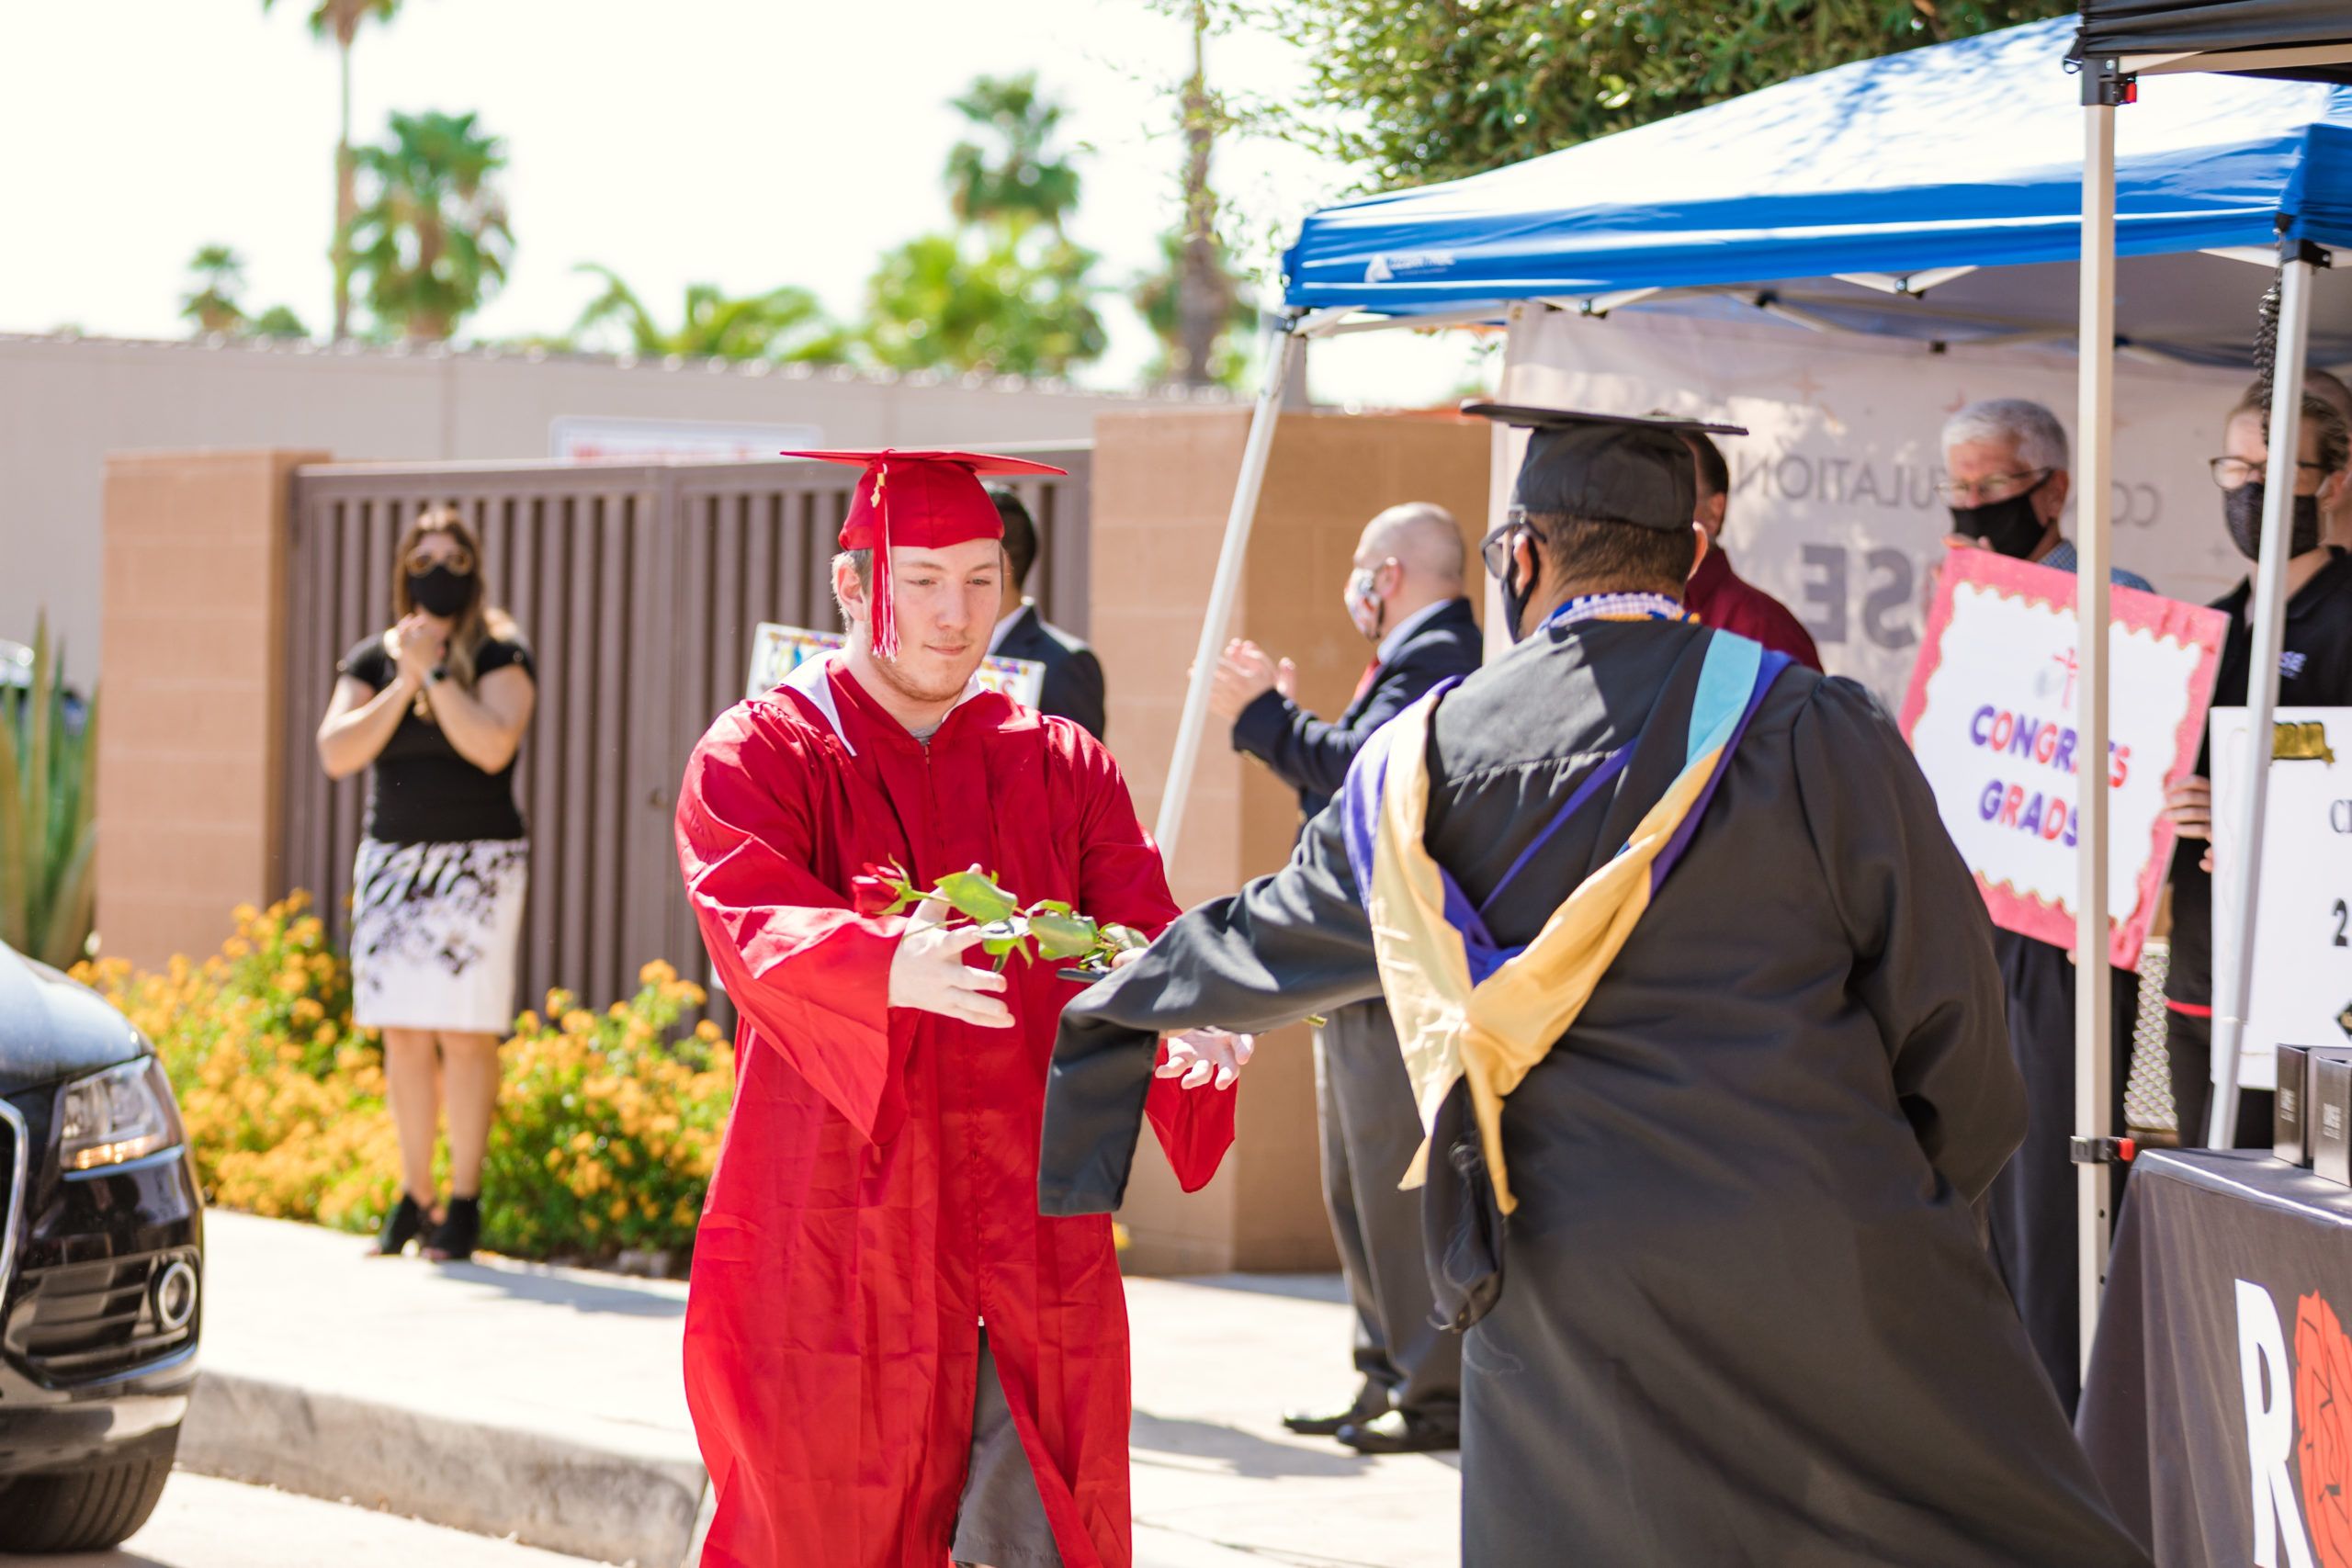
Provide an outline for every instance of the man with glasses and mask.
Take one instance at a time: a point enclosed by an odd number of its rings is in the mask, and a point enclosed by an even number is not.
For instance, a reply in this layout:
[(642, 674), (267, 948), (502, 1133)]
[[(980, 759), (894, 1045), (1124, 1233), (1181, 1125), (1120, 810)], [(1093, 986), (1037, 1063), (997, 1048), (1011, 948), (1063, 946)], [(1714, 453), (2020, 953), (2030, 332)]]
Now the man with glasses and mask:
[(1284, 870), (1189, 913), (1065, 1012), (1047, 1097), (1040, 1198), (1049, 1213), (1105, 1210), (1119, 1199), (1160, 1030), (1197, 1022), (1251, 1029), (1386, 992), (1431, 1136), (1402, 1177), (1419, 1188), (1438, 1308), (1464, 1340), (1462, 1561), (1478, 1567), (1761, 1562), (2065, 1568), (2147, 1563), (2111, 1517), (1979, 1242), (1971, 1205), (2017, 1144), (2024, 1111), (2003, 1032), (1988, 916), (1899, 731), (1866, 691), (1690, 619), (1679, 595), (1702, 547), (1683, 423), (1476, 404), (1475, 411), (1532, 427), (1510, 522), (1488, 541), (1516, 647), (1478, 672), (1414, 705), (1374, 737)]
[[(2325, 518), (2346, 508), (2352, 437), (2345, 418), (2331, 402), (2306, 392), (2299, 417), (2299, 463), (2285, 587), (2288, 597), (2278, 693), (2280, 705), (2352, 706), (2352, 555), (2325, 541)], [(2181, 1145), (2195, 1147), (2207, 1144), (2212, 1089), (2211, 1051), (2212, 931), (2210, 755), (2201, 752), (2197, 774), (2177, 786), (2168, 798), (2168, 815), (2180, 833), (2172, 870), (2174, 923), (2166, 986), (2169, 1070)], [(2267, 464), (2269, 393), (2258, 385), (2233, 410), (2224, 427), (2224, 452), (2210, 461), (2231, 544), (2251, 563), (2258, 558)], [(2230, 616), (2212, 701), (2215, 707), (2243, 705), (2248, 699), (2252, 645), (2250, 578), (2213, 604)], [(2262, 1146), (2270, 1143), (2271, 1094), (2249, 1090), (2242, 1094), (2234, 1143)]]
[[(1359, 1388), (1345, 1408), (1304, 1408), (1283, 1416), (1295, 1433), (1327, 1435), (1364, 1453), (1451, 1450), (1458, 1441), (1459, 1340), (1436, 1327), (1423, 1265), (1418, 1198), (1397, 1190), (1395, 1179), (1420, 1140), (1420, 1128), (1387, 1007), (1377, 997), (1332, 1010), (1315, 1037), (1323, 1190), (1355, 1316), (1352, 1350)], [(1342, 597), (1347, 615), (1374, 651), (1348, 708), (1332, 723), (1318, 719), (1294, 701), (1295, 669), (1244, 640), (1230, 644), (1214, 676), (1211, 709), (1233, 724), (1233, 743), (1298, 791), (1304, 819), (1318, 813), (1343, 781), (1351, 761), (1378, 728), (1440, 682), (1478, 669), (1482, 637), (1464, 586), (1465, 551), (1458, 525), (1444, 508), (1419, 502), (1392, 507), (1372, 519), (1361, 535)]]
[[(2025, 1083), (2028, 1114), (2025, 1142), (1994, 1183), (1986, 1201), (1993, 1256), (2060, 1398), (2071, 1412), (2079, 1395), (2078, 1181), (2069, 1151), (2075, 1114), (2075, 964), (2067, 949), (2000, 930), (1994, 939), (2003, 978), (2011, 1052)], [(2059, 531), (2071, 484), (2066, 434), (2049, 409), (2027, 400), (2003, 399), (1971, 403), (1948, 419), (1940, 437), (1947, 478), (1940, 486), (1952, 517), (1948, 545), (1981, 548), (2068, 573), (2076, 570), (2075, 547)], [(2128, 971), (2112, 970), (2112, 1124), (2120, 1129), (2137, 1008), (2137, 976)], [(2145, 579), (2118, 568), (2109, 578), (2118, 586), (2152, 592)]]

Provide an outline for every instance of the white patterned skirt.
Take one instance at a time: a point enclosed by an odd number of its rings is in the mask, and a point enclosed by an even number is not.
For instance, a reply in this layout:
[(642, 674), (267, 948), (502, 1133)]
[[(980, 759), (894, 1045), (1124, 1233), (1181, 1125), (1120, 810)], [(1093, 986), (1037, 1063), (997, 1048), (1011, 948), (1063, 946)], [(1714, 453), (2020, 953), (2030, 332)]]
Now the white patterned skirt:
[(528, 840), (481, 840), (394, 845), (363, 838), (356, 859), (351, 944), (355, 1021), (359, 1027), (506, 1034), (514, 1022), (517, 964), (528, 873)]

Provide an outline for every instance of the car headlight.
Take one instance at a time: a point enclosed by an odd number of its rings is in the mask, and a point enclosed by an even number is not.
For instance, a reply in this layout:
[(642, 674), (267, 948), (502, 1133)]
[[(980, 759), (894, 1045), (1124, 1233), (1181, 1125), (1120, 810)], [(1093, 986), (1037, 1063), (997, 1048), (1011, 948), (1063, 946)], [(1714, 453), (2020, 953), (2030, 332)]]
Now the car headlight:
[(159, 1062), (150, 1056), (72, 1082), (63, 1090), (61, 1123), (61, 1159), (66, 1170), (86, 1170), (142, 1158), (180, 1142), (182, 1134), (175, 1103)]

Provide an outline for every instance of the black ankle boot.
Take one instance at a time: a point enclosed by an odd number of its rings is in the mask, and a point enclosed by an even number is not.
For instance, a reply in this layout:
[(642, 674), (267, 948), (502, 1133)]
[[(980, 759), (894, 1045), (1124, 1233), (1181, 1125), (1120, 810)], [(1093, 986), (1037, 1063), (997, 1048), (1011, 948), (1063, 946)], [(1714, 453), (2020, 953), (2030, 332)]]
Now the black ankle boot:
[(479, 1243), (481, 1232), (480, 1197), (469, 1198), (451, 1197), (445, 1218), (424, 1243), (424, 1255), (433, 1261), (462, 1261), (469, 1258)]
[(398, 1204), (388, 1216), (379, 1234), (376, 1251), (381, 1256), (398, 1256), (424, 1230), (429, 1213), (429, 1206), (421, 1204), (404, 1190)]

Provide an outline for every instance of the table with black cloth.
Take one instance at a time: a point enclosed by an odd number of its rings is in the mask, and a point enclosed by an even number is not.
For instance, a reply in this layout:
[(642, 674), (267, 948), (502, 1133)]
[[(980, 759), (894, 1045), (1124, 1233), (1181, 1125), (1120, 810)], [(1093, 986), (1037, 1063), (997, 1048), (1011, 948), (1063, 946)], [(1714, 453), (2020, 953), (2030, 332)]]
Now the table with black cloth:
[[(2256, 1151), (2145, 1151), (2132, 1167), (2076, 1428), (2120, 1519), (2151, 1547), (2159, 1568), (2352, 1562), (2352, 1344), (2339, 1313), (2352, 1312), (2352, 1190)], [(2274, 1540), (2256, 1545), (2257, 1506)], [(2260, 1503), (2255, 1479), (2256, 1450), (2263, 1455)]]

